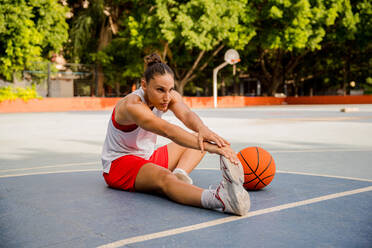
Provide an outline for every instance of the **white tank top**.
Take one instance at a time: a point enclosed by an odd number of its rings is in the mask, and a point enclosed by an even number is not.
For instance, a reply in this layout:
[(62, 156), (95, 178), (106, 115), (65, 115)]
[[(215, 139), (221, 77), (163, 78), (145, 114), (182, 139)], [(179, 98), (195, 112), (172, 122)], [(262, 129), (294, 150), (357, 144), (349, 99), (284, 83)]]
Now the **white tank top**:
[[(149, 159), (154, 152), (156, 143), (157, 135), (154, 133), (147, 131), (136, 125), (124, 126), (124, 127), (131, 127), (135, 130), (129, 131), (123, 131), (123, 126), (115, 122), (115, 108), (108, 124), (108, 127), (105, 141), (103, 146), (101, 159), (103, 166), (103, 171), (108, 174), (112, 163), (111, 162), (120, 157), (127, 155), (134, 155), (145, 159)], [(146, 103), (144, 96), (144, 92), (142, 88), (139, 89), (131, 93), (137, 95), (141, 98), (142, 102)], [(154, 107), (152, 111), (155, 115), (161, 118), (164, 112), (159, 110)]]

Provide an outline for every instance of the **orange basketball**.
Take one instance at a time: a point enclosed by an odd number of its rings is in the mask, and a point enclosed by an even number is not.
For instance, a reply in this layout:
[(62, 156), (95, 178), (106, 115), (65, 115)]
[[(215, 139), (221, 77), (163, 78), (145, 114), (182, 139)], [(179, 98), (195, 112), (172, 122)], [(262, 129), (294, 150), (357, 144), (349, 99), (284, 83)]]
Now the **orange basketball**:
[(244, 182), (243, 186), (248, 190), (256, 190), (261, 189), (267, 186), (273, 179), (275, 175), (276, 168), (274, 160), (270, 153), (262, 148), (258, 147), (247, 147), (239, 152), (237, 155), (243, 167), (244, 171)]

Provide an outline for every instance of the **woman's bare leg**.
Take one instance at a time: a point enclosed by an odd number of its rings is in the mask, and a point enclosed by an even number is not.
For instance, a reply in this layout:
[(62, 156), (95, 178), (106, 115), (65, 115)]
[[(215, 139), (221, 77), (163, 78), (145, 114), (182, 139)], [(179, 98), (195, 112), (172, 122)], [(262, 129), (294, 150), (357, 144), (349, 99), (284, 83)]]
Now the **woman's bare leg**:
[(242, 168), (234, 165), (225, 159), (221, 158), (223, 165), (221, 168), (223, 174), (223, 178), (218, 189), (214, 191), (212, 190), (205, 190), (190, 184), (184, 182), (180, 180), (169, 170), (154, 164), (148, 163), (142, 166), (137, 175), (135, 182), (135, 190), (142, 192), (155, 192), (162, 193), (170, 199), (181, 204), (212, 209), (221, 209), (225, 212), (232, 213), (239, 215), (244, 215), (249, 211), (250, 205), (250, 201), (248, 192), (243, 187), (241, 183), (242, 179)]
[(135, 181), (135, 190), (141, 192), (155, 192), (163, 194), (169, 198), (174, 201), (182, 204), (194, 206), (201, 207), (201, 196), (204, 189), (189, 184), (177, 179), (177, 177), (168, 170), (164, 168), (157, 165), (151, 163), (147, 163), (141, 167)]
[(168, 153), (168, 166), (169, 170), (173, 171), (175, 168), (179, 168), (184, 170), (185, 172), (190, 173), (200, 162), (206, 153), (207, 152), (203, 152), (203, 153), (199, 150), (192, 149), (183, 147), (175, 143), (171, 143), (167, 145)]

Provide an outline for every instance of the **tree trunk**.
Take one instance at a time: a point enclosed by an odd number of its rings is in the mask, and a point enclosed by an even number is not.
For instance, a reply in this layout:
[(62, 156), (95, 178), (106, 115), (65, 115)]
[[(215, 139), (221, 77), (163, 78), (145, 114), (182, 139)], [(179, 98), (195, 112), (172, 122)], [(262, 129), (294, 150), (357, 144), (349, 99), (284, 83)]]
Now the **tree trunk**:
[(233, 74), (233, 79), (234, 91), (234, 95), (237, 96), (239, 95), (239, 85), (238, 74), (237, 72), (234, 76)]
[(105, 95), (104, 86), (104, 77), (102, 65), (98, 64), (97, 65), (97, 96), (102, 97)]
[(222, 77), (221, 80), (221, 96), (225, 96), (226, 94), (226, 90), (224, 77)]
[[(206, 51), (200, 51), (200, 52), (197, 58), (192, 66), (187, 72), (185, 76), (181, 76), (176, 66), (173, 67), (176, 78), (175, 81), (175, 85), (178, 92), (182, 95), (183, 95), (185, 85), (196, 77), (198, 73), (204, 70), (211, 61), (218, 53), (220, 51), (221, 51), (224, 46), (225, 45), (221, 45), (217, 48), (216, 48), (207, 60), (199, 67), (200, 62), (204, 55), (205, 55)], [(166, 53), (172, 64), (172, 60), (171, 53), (171, 52), (168, 45), (164, 48), (168, 51)]]
[[(272, 60), (266, 59), (265, 56), (269, 51), (264, 49), (261, 53), (260, 59), (261, 69), (263, 73), (263, 76), (260, 76), (268, 83), (269, 87), (269, 95), (274, 95), (277, 91), (280, 85), (285, 81), (286, 75), (291, 74), (300, 61), (309, 51), (305, 51), (301, 54), (297, 56), (291, 55), (291, 58), (287, 64), (283, 66), (283, 60), (284, 52), (280, 49), (271, 52), (273, 53)], [(268, 64), (271, 70), (270, 72), (268, 68)]]
[(343, 94), (346, 95), (347, 91), (347, 87), (349, 80), (349, 76), (350, 66), (349, 59), (346, 55), (343, 65)]
[[(100, 51), (102, 50), (111, 42), (112, 38), (112, 34), (113, 32), (117, 32), (116, 22), (114, 21), (112, 17), (112, 13), (116, 14), (115, 13), (115, 9), (114, 8), (108, 17), (107, 15), (102, 23), (100, 31), (98, 45), (98, 49), (96, 50)], [(99, 97), (103, 97), (105, 95), (104, 86), (104, 74), (103, 70), (102, 65), (98, 64), (98, 88), (97, 92)]]
[(183, 96), (184, 90), (184, 86), (181, 86), (181, 83), (177, 80), (175, 80), (175, 82), (176, 88), (178, 92), (181, 96)]
[(117, 97), (119, 97), (121, 93), (120, 90), (120, 83), (119, 82), (115, 82), (115, 92)]
[(282, 81), (282, 76), (275, 76), (274, 74), (272, 81), (271, 80), (271, 85), (269, 89), (269, 94), (272, 96), (274, 96), (283, 80)]

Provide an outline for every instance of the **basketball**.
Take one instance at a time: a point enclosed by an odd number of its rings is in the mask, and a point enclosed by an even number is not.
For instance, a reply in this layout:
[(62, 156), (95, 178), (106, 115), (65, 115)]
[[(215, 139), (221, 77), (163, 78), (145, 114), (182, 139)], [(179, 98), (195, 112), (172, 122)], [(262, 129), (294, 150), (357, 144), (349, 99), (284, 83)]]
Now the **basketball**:
[(245, 189), (250, 190), (258, 190), (263, 188), (270, 184), (273, 179), (275, 175), (276, 168), (274, 160), (270, 153), (262, 148), (258, 147), (247, 147), (239, 152), (237, 155), (243, 167), (244, 171), (244, 181), (243, 185)]

